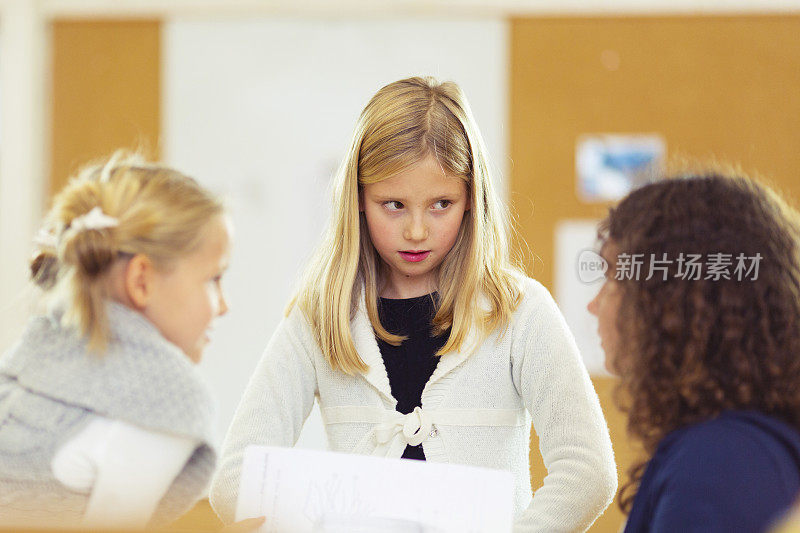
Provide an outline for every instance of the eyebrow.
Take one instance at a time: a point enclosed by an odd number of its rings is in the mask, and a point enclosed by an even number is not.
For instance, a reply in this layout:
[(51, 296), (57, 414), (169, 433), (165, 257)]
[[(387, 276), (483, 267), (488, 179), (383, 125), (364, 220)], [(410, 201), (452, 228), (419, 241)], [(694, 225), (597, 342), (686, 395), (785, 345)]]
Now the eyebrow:
[[(455, 193), (451, 193), (441, 194), (435, 195), (430, 197), (425, 200), (426, 203), (431, 203), (442, 200), (451, 200), (459, 197), (462, 195), (457, 192)], [(378, 202), (397, 201), (405, 203), (407, 200), (403, 197), (399, 195), (394, 196), (390, 195), (373, 195), (372, 198)]]

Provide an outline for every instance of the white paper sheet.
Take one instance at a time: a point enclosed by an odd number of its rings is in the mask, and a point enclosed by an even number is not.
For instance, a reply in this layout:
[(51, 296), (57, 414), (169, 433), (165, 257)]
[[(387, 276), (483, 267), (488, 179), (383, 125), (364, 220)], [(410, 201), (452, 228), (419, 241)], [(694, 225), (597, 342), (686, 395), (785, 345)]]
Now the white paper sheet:
[(259, 529), (259, 533), (401, 532), (406, 533), (497, 533), (511, 530), (513, 511), (512, 499), (513, 478), (510, 472), (458, 465), (295, 449), (251, 446), (245, 452), (236, 517), (237, 521), (250, 517), (267, 516), (267, 522)]

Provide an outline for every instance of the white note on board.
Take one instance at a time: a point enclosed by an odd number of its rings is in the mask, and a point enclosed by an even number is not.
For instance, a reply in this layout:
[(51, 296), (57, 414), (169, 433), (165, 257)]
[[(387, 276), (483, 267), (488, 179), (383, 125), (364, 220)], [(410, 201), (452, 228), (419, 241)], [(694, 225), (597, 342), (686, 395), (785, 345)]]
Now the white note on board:
[(588, 312), (587, 305), (597, 295), (604, 278), (604, 272), (596, 268), (602, 260), (597, 253), (597, 225), (600, 220), (577, 220), (565, 219), (558, 222), (555, 231), (555, 299), (572, 333), (589, 374), (593, 376), (606, 376), (610, 375), (605, 368), (605, 357), (597, 330), (597, 319)]
[(259, 529), (259, 533), (358, 533), (362, 532), (447, 533), (497, 533), (511, 530), (513, 517), (513, 478), (510, 472), (468, 466), (287, 448), (251, 446), (245, 452), (237, 506), (236, 521), (261, 516), (267, 516), (266, 523)]

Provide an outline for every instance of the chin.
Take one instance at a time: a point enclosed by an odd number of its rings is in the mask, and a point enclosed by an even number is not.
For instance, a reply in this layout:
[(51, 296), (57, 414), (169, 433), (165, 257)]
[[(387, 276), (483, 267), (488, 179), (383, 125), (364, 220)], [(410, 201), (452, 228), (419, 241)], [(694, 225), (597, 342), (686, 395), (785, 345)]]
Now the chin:
[(604, 364), (604, 368), (612, 375), (617, 377), (621, 376), (619, 372), (616, 365), (617, 361), (616, 357), (609, 357), (608, 352), (606, 352), (605, 357)]

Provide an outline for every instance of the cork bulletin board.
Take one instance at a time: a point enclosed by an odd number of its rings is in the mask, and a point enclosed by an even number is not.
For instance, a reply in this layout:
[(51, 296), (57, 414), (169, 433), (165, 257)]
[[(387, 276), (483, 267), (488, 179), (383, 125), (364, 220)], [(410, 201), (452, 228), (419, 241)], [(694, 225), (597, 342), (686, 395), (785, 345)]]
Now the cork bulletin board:
[[(575, 190), (575, 145), (580, 135), (602, 133), (659, 133), (666, 142), (667, 158), (687, 158), (708, 163), (714, 159), (736, 164), (749, 173), (760, 172), (797, 205), (800, 190), (800, 15), (785, 16), (624, 17), (616, 18), (519, 18), (511, 21), (510, 154), (512, 161), (510, 192), (520, 235), (529, 245), (528, 272), (553, 290), (554, 270), (554, 231), (559, 221), (566, 219), (600, 219), (610, 204), (581, 202)], [(593, 377), (610, 426), (622, 483), (635, 454), (625, 435), (625, 417), (615, 409), (612, 399), (613, 378)], [(618, 531), (623, 518), (615, 503), (595, 525), (591, 531)], [(544, 474), (534, 435), (531, 458), (534, 488), (540, 485)]]

